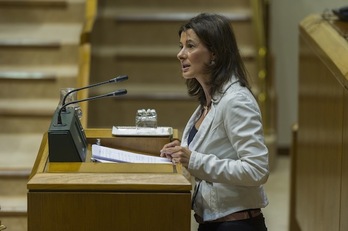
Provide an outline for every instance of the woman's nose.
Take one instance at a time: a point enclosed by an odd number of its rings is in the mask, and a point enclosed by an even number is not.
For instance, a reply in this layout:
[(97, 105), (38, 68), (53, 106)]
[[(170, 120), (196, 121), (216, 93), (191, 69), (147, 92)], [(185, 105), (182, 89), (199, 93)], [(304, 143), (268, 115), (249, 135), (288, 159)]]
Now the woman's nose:
[(178, 52), (177, 57), (179, 60), (180, 60), (184, 58), (185, 52), (184, 54), (184, 49), (182, 49)]

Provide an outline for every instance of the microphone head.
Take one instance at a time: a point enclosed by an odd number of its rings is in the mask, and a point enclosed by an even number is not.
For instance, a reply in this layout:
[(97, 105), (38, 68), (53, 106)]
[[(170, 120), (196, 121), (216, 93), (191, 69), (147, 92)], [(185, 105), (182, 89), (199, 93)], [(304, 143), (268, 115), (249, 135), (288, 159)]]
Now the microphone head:
[(120, 76), (119, 76), (110, 80), (109, 82), (121, 82), (127, 80), (128, 80), (128, 76), (126, 75), (122, 75)]
[(113, 97), (127, 94), (127, 90), (125, 89), (122, 89), (109, 93), (106, 94), (101, 96), (102, 97)]
[(113, 91), (114, 96), (124, 95), (127, 94), (127, 90), (125, 89), (121, 89), (119, 90), (118, 90), (114, 92)]

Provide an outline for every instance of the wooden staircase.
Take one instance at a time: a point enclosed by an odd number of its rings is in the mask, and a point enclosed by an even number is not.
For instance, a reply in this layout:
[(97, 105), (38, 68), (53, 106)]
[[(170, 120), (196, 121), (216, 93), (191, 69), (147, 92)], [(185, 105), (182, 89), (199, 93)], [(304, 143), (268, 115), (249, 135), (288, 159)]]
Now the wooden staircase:
[[(252, 81), (253, 91), (258, 98), (263, 113), (267, 143), (271, 153), (270, 158), (272, 166), (274, 161), (276, 135), (275, 137), (274, 91), (268, 59), (267, 13), (268, 5), (267, 1), (261, 0), (215, 0), (188, 1), (182, 0), (173, 1), (167, 0), (150, 0), (146, 1), (134, 0), (99, 0), (98, 12), (94, 28), (91, 35), (92, 52), (91, 73), (91, 82), (104, 81), (118, 75), (125, 74), (129, 75), (129, 80), (118, 85), (119, 88), (127, 88), (128, 95), (113, 99), (108, 99), (89, 103), (89, 127), (111, 127), (115, 125), (134, 125), (134, 119), (137, 109), (144, 108), (154, 108), (158, 112), (158, 126), (171, 126), (179, 129), (181, 135), (184, 126), (198, 103), (187, 96), (185, 83), (181, 76), (179, 64), (176, 55), (179, 50), (178, 41), (179, 43), (178, 29), (184, 22), (201, 12), (213, 12), (223, 14), (229, 18), (234, 29), (241, 52), (243, 58)], [(92, 89), (93, 94), (101, 94), (100, 89)], [(110, 86), (110, 90), (116, 86)]]
[[(0, 0), (0, 159), (0, 225), (8, 226), (8, 230), (19, 231), (27, 230), (26, 217), (26, 184), (43, 135), (47, 130), (53, 113), (59, 101), (59, 89), (63, 87), (77, 87), (110, 79), (119, 75), (128, 74), (129, 80), (118, 84), (116, 88), (127, 88), (128, 95), (112, 99), (105, 99), (91, 102), (87, 109), (87, 104), (81, 104), (83, 112), (82, 125), (90, 127), (111, 127), (115, 125), (134, 125), (136, 111), (140, 108), (153, 108), (158, 111), (158, 126), (171, 126), (179, 129), (179, 135), (197, 103), (187, 96), (186, 87), (180, 73), (179, 61), (175, 58), (178, 51), (178, 28), (185, 21), (201, 12), (214, 12), (224, 14), (230, 19), (235, 31), (242, 55), (253, 83), (253, 90), (258, 99), (264, 115), (266, 142), (270, 149), (271, 165), (274, 161), (276, 136), (274, 125), (274, 90), (268, 61), (267, 44), (267, 21), (266, 0), (215, 0), (194, 0), (190, 1), (178, 0), (99, 0), (97, 5), (95, 0)], [(90, 95), (102, 94), (114, 90), (116, 86), (105, 86), (101, 88), (95, 88), (90, 91)], [(83, 98), (88, 95), (88, 91), (82, 91), (78, 97)], [(94, 21), (97, 7), (97, 17)]]
[[(54, 111), (59, 103), (59, 89), (66, 87), (76, 87), (88, 83), (89, 77), (89, 52), (90, 48), (88, 42), (92, 14), (88, 9), (92, 6), (94, 1), (88, 0), (0, 0), (0, 96), (0, 196), (0, 220), (9, 230), (20, 231), (27, 230), (26, 215), (27, 209), (26, 192), (26, 184), (40, 145), (43, 134), (47, 131)], [(84, 108), (85, 114), (84, 122), (87, 120), (87, 108)]]

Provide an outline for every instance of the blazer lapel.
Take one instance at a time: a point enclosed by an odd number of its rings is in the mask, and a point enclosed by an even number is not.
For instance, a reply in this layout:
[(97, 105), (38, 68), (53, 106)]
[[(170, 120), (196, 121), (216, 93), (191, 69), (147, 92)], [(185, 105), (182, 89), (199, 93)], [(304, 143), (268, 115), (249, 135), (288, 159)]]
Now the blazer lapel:
[[(214, 120), (216, 110), (215, 109), (215, 105), (212, 103), (211, 109), (204, 119), (199, 128), (197, 133), (191, 143), (189, 147), (193, 150), (198, 150), (204, 140), (204, 139), (212, 124), (213, 118)], [(196, 111), (200, 114), (202, 110), (202, 107), (200, 106), (198, 111)]]
[[(216, 111), (216, 107), (217, 107), (221, 99), (228, 89), (234, 84), (238, 82), (238, 81), (235, 76), (232, 76), (232, 77), (228, 83), (223, 87), (222, 92), (214, 96), (212, 100), (212, 104), (211, 109), (203, 121), (197, 133), (193, 139), (189, 146), (190, 149), (193, 150), (199, 151), (199, 147), (201, 147), (205, 137), (206, 137), (209, 130), (212, 125), (213, 120), (215, 116)], [(188, 136), (192, 127), (198, 119), (202, 112), (202, 106), (198, 106), (193, 114), (189, 120), (187, 125), (183, 134), (183, 141), (186, 142), (181, 144), (184, 146), (188, 146), (187, 142)]]

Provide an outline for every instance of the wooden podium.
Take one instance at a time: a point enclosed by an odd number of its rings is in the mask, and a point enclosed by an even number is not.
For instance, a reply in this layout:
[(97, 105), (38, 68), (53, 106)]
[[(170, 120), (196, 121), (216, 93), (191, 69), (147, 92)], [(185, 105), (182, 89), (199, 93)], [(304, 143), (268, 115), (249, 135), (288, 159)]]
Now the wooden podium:
[(112, 230), (123, 231), (159, 231), (163, 230), (170, 231), (190, 231), (191, 211), (190, 205), (191, 197), (191, 183), (184, 175), (180, 165), (162, 164), (101, 163), (95, 163), (90, 161), (91, 154), (90, 145), (96, 142), (96, 138), (101, 140), (101, 145), (111, 147), (143, 152), (159, 156), (159, 151), (165, 143), (169, 142), (170, 137), (116, 137), (111, 135), (111, 129), (90, 129), (85, 131), (89, 146), (86, 162), (50, 163), (48, 159), (48, 149), (47, 134), (44, 135), (28, 184), (28, 231), (70, 231), (89, 230), (108, 231)]

